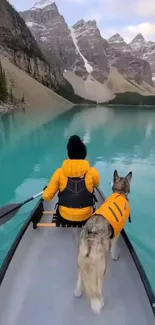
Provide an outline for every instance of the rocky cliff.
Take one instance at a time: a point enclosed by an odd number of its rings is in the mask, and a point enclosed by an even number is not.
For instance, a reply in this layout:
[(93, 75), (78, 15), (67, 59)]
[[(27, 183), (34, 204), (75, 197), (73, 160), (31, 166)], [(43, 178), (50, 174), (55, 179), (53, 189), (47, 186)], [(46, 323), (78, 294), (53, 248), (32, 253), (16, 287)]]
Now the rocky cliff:
[[(5, 0), (0, 0), (0, 58), (3, 68), (6, 72), (8, 93), (10, 97), (15, 96), (15, 98), (20, 100), (25, 97), (26, 105), (33, 107), (35, 107), (39, 104), (43, 103), (49, 107), (51, 104), (51, 108), (55, 105), (56, 108), (62, 105), (66, 106), (66, 102), (69, 108), (71, 104), (48, 89), (50, 88), (57, 92), (58, 88), (57, 79), (48, 60), (42, 52), (37, 42), (22, 18), (16, 10)], [(68, 89), (66, 91), (68, 97), (69, 90), (73, 96), (74, 95), (74, 91), (71, 85), (66, 80), (66, 85), (68, 85)], [(53, 97), (53, 102), (49, 103)]]
[(132, 41), (130, 44), (133, 52), (134, 50), (134, 55), (140, 58), (144, 59), (150, 64), (152, 72), (153, 78), (152, 77), (154, 84), (155, 82), (155, 42), (148, 41), (150, 42), (145, 41), (145, 40), (142, 34), (138, 34)]
[(0, 53), (5, 55), (16, 65), (39, 81), (44, 83), (45, 82), (49, 87), (53, 87), (54, 83), (54, 77), (50, 71), (49, 64), (43, 55), (36, 41), (29, 30), (24, 21), (12, 6), (5, 0), (1, 0), (0, 3)]
[[(152, 73), (152, 80), (155, 84), (155, 42), (150, 42), (152, 41), (146, 42), (142, 34), (140, 32), (131, 42), (130, 44), (127, 44), (122, 37), (118, 34), (113, 35), (108, 41), (109, 45), (111, 45), (114, 49), (118, 49), (122, 52), (121, 53), (127, 52), (131, 54), (135, 58), (139, 58), (144, 60), (148, 62), (150, 65)], [(145, 68), (144, 71), (145, 72), (146, 72)], [(138, 61), (141, 62), (142, 64), (142, 61)], [(146, 69), (146, 64), (145, 67)]]
[(144, 81), (150, 85), (153, 85), (152, 80), (152, 74), (149, 63), (143, 59), (135, 58), (129, 53), (124, 54), (124, 53), (120, 55), (120, 56), (115, 62), (114, 64), (113, 64), (124, 77), (130, 80), (134, 80), (137, 84), (142, 84), (143, 80)]
[(124, 41), (123, 37), (119, 36), (121, 35), (117, 33), (115, 34), (111, 37), (108, 39), (108, 43), (114, 48), (122, 52), (126, 52), (131, 51), (131, 49), (130, 45), (129, 45)]

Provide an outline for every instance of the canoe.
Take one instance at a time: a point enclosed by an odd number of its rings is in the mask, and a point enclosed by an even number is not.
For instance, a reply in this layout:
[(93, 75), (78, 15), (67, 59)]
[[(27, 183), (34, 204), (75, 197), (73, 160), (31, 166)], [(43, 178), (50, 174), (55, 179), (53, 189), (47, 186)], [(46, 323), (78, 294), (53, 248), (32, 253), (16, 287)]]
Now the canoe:
[[(52, 212), (54, 210), (57, 196), (50, 202), (39, 201), (22, 228), (8, 254), (0, 270), (0, 324), (3, 325), (68, 325), (73, 323), (75, 325), (95, 325), (112, 325), (113, 323), (121, 325), (152, 325), (155, 321), (155, 298), (147, 277), (132, 245), (125, 231), (122, 232), (118, 243), (120, 254), (120, 259), (113, 262), (110, 256), (104, 287), (105, 306), (99, 316), (93, 313), (85, 295), (80, 298), (75, 298), (73, 292), (76, 284), (77, 274), (77, 264), (78, 238), (80, 230), (77, 228), (57, 227)], [(106, 199), (102, 191), (96, 189), (97, 207)], [(40, 226), (41, 223), (53, 223), (53, 227)]]

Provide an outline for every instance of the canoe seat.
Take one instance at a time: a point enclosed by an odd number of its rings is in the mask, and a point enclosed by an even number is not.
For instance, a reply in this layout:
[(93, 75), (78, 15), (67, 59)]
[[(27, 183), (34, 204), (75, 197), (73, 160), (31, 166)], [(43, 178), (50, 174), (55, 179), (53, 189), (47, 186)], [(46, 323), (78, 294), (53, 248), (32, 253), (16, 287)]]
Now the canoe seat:
[[(73, 228), (82, 228), (82, 225), (77, 222), (73, 222), (69, 221), (66, 220), (66, 224), (65, 222), (65, 218), (63, 223), (60, 222), (58, 217), (55, 211), (49, 211), (45, 209), (44, 208), (43, 204), (43, 200), (41, 199), (38, 204), (36, 208), (35, 206), (35, 211), (33, 211), (33, 216), (32, 221), (33, 225), (33, 229), (37, 229), (39, 227), (56, 227)], [(49, 223), (42, 221), (41, 220), (44, 215), (51, 215), (52, 217), (52, 221)]]
[(55, 227), (60, 227), (73, 228), (71, 227), (76, 228), (80, 228), (83, 226), (79, 225), (79, 223), (69, 221), (69, 223), (67, 220), (65, 224), (65, 218), (63, 223), (61, 223), (58, 219), (58, 218), (56, 214), (53, 214), (52, 224), (55, 224)]

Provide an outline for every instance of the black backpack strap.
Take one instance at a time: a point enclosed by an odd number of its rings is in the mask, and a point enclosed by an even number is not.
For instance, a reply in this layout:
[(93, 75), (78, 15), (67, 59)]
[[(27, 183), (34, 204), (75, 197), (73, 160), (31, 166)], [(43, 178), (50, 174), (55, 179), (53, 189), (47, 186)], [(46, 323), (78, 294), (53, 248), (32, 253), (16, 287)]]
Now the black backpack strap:
[(129, 215), (129, 219), (128, 220), (130, 224), (132, 222), (131, 217), (131, 215)]
[(92, 194), (95, 202), (99, 202), (98, 201), (96, 197), (95, 192), (94, 190)]

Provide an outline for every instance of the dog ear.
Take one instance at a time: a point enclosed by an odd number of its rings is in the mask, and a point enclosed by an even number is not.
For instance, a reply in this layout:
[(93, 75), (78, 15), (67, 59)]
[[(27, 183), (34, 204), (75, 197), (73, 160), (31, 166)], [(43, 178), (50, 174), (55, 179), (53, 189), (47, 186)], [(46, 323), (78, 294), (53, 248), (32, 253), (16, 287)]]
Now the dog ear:
[(113, 176), (114, 181), (116, 181), (119, 177), (117, 170), (115, 170)]
[(129, 172), (126, 176), (125, 178), (127, 178), (129, 182), (131, 182), (132, 174), (132, 172)]

